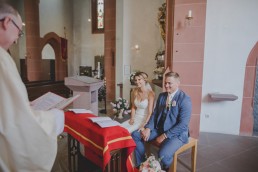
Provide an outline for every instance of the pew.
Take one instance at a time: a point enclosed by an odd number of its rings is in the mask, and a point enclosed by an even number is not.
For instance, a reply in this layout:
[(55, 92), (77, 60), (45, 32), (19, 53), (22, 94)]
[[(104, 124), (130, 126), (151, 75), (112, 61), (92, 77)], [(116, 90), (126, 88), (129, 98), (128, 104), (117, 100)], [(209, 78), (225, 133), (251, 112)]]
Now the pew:
[(26, 87), (28, 94), (29, 100), (31, 101), (37, 98), (50, 91), (51, 92), (52, 92), (63, 97), (68, 98), (70, 94), (70, 89), (64, 85), (64, 81), (33, 81), (31, 82), (26, 82), (24, 83)]

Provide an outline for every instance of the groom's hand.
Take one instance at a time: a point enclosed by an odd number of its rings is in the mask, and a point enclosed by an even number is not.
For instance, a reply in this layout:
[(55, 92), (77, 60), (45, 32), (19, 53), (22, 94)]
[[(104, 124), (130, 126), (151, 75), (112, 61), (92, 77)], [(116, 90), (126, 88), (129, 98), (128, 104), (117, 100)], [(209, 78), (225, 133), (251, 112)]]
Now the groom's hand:
[(163, 134), (159, 136), (155, 139), (155, 141), (158, 146), (166, 139)]

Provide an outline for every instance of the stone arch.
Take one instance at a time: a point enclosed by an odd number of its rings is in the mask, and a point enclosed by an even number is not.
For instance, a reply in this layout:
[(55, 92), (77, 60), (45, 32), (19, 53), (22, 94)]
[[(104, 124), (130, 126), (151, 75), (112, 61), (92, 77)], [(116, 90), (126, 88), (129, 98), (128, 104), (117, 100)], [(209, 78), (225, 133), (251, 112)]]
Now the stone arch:
[(42, 39), (41, 37), (40, 50), (41, 53), (45, 45), (49, 44), (54, 49), (55, 55), (55, 81), (60, 81), (64, 80), (65, 77), (67, 77), (67, 60), (62, 59), (61, 50), (61, 37), (59, 37), (56, 33), (52, 32), (48, 32)]
[(252, 136), (253, 132), (254, 120), (253, 113), (253, 109), (254, 91), (256, 74), (256, 70), (258, 54), (258, 43), (257, 41), (255, 45), (252, 49), (248, 57), (245, 69), (244, 89), (243, 92), (242, 109), (241, 113), (240, 130), (240, 135), (247, 135)]

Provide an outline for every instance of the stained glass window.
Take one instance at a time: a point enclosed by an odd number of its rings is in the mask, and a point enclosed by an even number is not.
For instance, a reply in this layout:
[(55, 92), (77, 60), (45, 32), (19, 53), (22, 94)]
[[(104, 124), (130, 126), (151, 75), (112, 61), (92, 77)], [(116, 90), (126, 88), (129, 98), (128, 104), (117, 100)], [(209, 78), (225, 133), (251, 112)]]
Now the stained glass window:
[(104, 33), (104, 1), (106, 0), (92, 0), (92, 33)]
[(98, 17), (97, 25), (98, 29), (103, 29), (104, 27), (104, 4), (103, 0), (98, 0), (97, 5), (97, 19)]

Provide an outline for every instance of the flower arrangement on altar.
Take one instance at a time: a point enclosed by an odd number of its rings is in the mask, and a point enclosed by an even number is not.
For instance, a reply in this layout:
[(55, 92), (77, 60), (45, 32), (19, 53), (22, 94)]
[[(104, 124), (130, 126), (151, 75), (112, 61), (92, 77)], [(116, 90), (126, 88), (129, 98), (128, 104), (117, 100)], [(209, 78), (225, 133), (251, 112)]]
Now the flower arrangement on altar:
[(154, 155), (151, 155), (146, 161), (142, 163), (139, 169), (139, 172), (165, 172), (165, 171), (161, 169), (160, 160), (156, 160)]
[(131, 110), (129, 108), (129, 103), (126, 99), (120, 98), (119, 97), (116, 101), (109, 103), (112, 105), (113, 109), (114, 112), (118, 113), (118, 114), (122, 112), (122, 113), (126, 114), (130, 113)]

